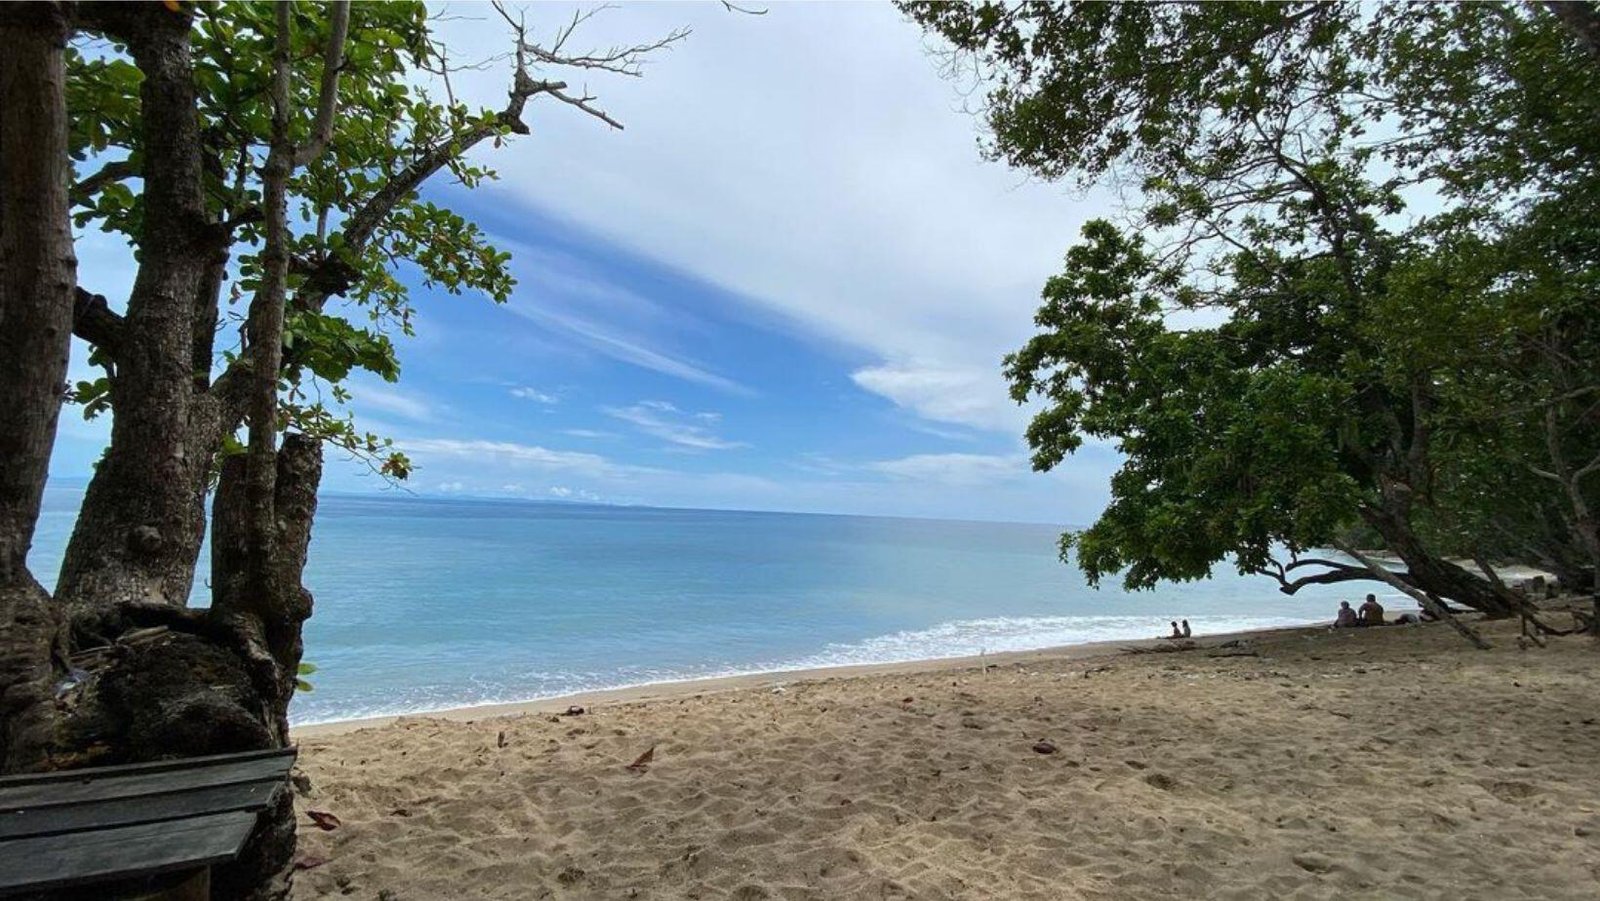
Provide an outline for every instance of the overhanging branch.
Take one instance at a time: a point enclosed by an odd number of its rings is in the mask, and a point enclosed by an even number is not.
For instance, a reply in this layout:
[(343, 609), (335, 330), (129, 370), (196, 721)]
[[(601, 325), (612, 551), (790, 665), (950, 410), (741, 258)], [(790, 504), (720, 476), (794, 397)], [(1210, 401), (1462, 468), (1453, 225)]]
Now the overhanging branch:
[(73, 334), (105, 351), (115, 358), (120, 350), (126, 322), (122, 316), (110, 310), (105, 296), (92, 293), (81, 287), (75, 287), (74, 299)]

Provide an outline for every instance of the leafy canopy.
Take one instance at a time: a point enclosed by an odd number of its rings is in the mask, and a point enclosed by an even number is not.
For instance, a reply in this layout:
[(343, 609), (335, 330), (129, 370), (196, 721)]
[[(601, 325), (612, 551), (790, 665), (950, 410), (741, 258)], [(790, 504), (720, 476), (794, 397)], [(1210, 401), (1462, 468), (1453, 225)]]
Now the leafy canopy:
[[(1573, 351), (1591, 342), (1597, 266), (1592, 221), (1600, 152), (1600, 68), (1551, 15), (1514, 4), (1082, 4), (902, 3), (911, 17), (950, 44), (949, 67), (986, 87), (987, 153), (1046, 178), (1121, 185), (1133, 197), (1120, 222), (1094, 221), (1044, 291), (1038, 336), (1005, 362), (1015, 398), (1047, 401), (1027, 433), (1040, 470), (1058, 465), (1088, 437), (1117, 441), (1127, 460), (1112, 482), (1112, 503), (1092, 528), (1063, 536), (1091, 581), (1121, 570), (1130, 587), (1205, 576), (1214, 562), (1233, 556), (1241, 570), (1285, 572), (1270, 559), (1275, 544), (1296, 554), (1347, 533), (1359, 519), (1419, 533), (1451, 551), (1526, 550), (1529, 522), (1557, 515), (1549, 486), (1533, 491), (1529, 440), (1554, 393), (1597, 382), (1592, 364), (1563, 374), (1539, 359), (1594, 360)], [(1575, 442), (1594, 433), (1593, 415), (1570, 410), (1560, 431)], [(1491, 539), (1490, 510), (1497, 514), (1516, 540)]]
[[(357, 368), (394, 382), (400, 371), (391, 334), (412, 334), (413, 305), (405, 274), (413, 274), (425, 288), (507, 299), (515, 283), (506, 253), (494, 247), (474, 222), (411, 191), (391, 199), (383, 194), (406, 170), (475, 129), (509, 130), (494, 110), (474, 110), (429, 88), (427, 73), (442, 68), (442, 52), (430, 37), (426, 6), (415, 2), (353, 3), (334, 132), (326, 154), (295, 172), (290, 184), (291, 252), (290, 295), (317, 296), (319, 286), (307, 282), (337, 262), (339, 301), (292, 303), (285, 322), (284, 423), (368, 456), (387, 455), (381, 466), (390, 475), (405, 477), (410, 464), (375, 435), (359, 433), (350, 418), (323, 400), (348, 401), (342, 382)], [(231, 283), (218, 334), (237, 333), (244, 317), (243, 304), (259, 287), (261, 172), (270, 139), (274, 4), (265, 1), (197, 5), (191, 42), (203, 148), (206, 203), (216, 222), (231, 227)], [(143, 168), (139, 93), (142, 77), (122, 46), (93, 42), (70, 48), (68, 83), (72, 155), (79, 168), (74, 214), (76, 225), (136, 238), (143, 210), (135, 174)], [(311, 109), (316, 102), (329, 18), (302, 4), (294, 11), (292, 108)], [(444, 165), (451, 176), (469, 189), (494, 176), (493, 171), (456, 153)], [(77, 385), (76, 397), (91, 416), (106, 408), (107, 380)], [(237, 358), (239, 346), (222, 342), (210, 367), (224, 366)], [(296, 142), (305, 139), (311, 117), (293, 118)], [(384, 215), (362, 215), (382, 205)]]

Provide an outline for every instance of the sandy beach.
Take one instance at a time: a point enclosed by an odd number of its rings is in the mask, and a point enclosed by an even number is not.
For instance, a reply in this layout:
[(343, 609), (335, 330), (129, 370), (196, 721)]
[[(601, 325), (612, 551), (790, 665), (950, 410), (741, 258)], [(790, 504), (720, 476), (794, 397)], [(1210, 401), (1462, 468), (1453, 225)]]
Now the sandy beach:
[[(309, 790), (297, 799), (303, 825), (296, 897), (410, 898), (1431, 898), (1544, 899), (1600, 897), (1600, 716), (1591, 640), (1558, 637), (1545, 649), (1519, 649), (1513, 623), (1485, 629), (1496, 649), (1479, 653), (1439, 625), (1336, 632), (1315, 629), (1205, 638), (1181, 653), (1127, 653), (1105, 646), (959, 660), (654, 686), (549, 702), (297, 729)], [(311, 825), (310, 809), (339, 818), (329, 832)]]

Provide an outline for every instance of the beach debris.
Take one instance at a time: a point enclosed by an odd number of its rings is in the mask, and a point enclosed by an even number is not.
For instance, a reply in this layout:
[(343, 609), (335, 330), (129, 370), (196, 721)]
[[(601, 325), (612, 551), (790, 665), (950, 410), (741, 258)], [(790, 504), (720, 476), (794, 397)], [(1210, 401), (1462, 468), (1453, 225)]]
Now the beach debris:
[(1170, 791), (1176, 788), (1177, 783), (1175, 779), (1163, 773), (1157, 772), (1151, 772), (1143, 778), (1145, 782), (1153, 787), (1163, 790)]
[(391, 816), (408, 817), (411, 815), (409, 809), (404, 807), (398, 807), (393, 809), (389, 812)]
[(901, 700), (901, 704), (910, 704), (914, 702), (914, 697), (908, 696)]
[(579, 716), (583, 715), (587, 712), (584, 707), (576, 705), (572, 705), (559, 715), (562, 716)]
[(508, 741), (506, 737), (506, 734), (503, 730), (498, 732), (497, 737), (497, 747), (502, 749), (508, 746)]
[(1308, 872), (1321, 874), (1330, 872), (1338, 866), (1333, 860), (1324, 855), (1314, 852), (1306, 852), (1293, 855), (1292, 860), (1295, 865)]
[(303, 797), (307, 797), (312, 793), (313, 787), (309, 776), (300, 771), (296, 770), (291, 773), (290, 778), (290, 782), (295, 792)]
[(342, 824), (338, 817), (331, 813), (312, 809), (308, 809), (306, 812), (308, 816), (315, 824), (319, 828), (325, 831), (331, 831), (337, 828)]
[(316, 855), (306, 854), (296, 858), (293, 863), (293, 868), (298, 871), (308, 870), (325, 865), (330, 862), (328, 858)]
[(1032, 746), (1032, 750), (1040, 754), (1047, 755), (1057, 753), (1058, 749), (1056, 745), (1047, 740), (1041, 739)]
[(637, 772), (645, 772), (648, 768), (649, 764), (653, 762), (655, 746), (653, 745), (625, 768)]
[(563, 885), (572, 885), (582, 880), (586, 875), (586, 871), (578, 867), (572, 865), (568, 865), (561, 870), (557, 875), (557, 881)]
[(1143, 647), (1141, 646), (1128, 646), (1121, 649), (1123, 653), (1130, 654), (1172, 653), (1193, 650), (1199, 647), (1195, 641), (1180, 638), (1165, 645)]

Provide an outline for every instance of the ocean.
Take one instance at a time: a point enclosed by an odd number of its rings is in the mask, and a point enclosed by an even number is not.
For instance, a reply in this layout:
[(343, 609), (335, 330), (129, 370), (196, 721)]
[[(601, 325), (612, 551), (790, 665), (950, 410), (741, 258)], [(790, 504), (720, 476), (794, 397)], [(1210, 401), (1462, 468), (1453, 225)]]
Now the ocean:
[[(1095, 591), (1056, 556), (1060, 526), (413, 497), (397, 493), (373, 496), (327, 495), (321, 500), (306, 577), (317, 603), (305, 630), (305, 659), (317, 665), (312, 691), (296, 696), (290, 720), (303, 724), (549, 697), (584, 691), (734, 674), (972, 655), (1167, 634), (1169, 620), (1187, 618), (1197, 634), (1331, 620), (1337, 599), (1358, 596), (1354, 586), (1317, 586), (1289, 598), (1264, 577), (1242, 577), (1222, 565), (1210, 580), (1131, 594), (1110, 583)], [(51, 485), (30, 562), (42, 583), (52, 584), (82, 493), (81, 486)], [(208, 604), (207, 557), (203, 554), (192, 605)]]

